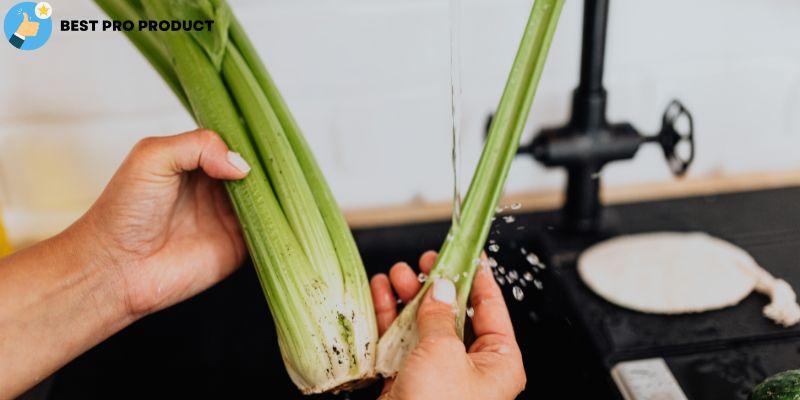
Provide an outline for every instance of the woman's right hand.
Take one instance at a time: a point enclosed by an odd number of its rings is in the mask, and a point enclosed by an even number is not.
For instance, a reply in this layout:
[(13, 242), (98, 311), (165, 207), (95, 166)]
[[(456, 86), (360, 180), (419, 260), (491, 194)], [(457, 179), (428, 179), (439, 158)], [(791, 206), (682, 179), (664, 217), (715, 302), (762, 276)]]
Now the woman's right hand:
[[(472, 324), (476, 339), (468, 350), (456, 334), (455, 317), (453, 309), (456, 293), (454, 284), (449, 280), (437, 279), (424, 298), (417, 315), (420, 338), (419, 344), (406, 358), (400, 371), (394, 380), (387, 380), (381, 400), (418, 400), (461, 399), (506, 400), (513, 399), (525, 388), (526, 378), (520, 350), (516, 341), (510, 317), (501, 292), (488, 266), (483, 264), (476, 273), (470, 298), (470, 303), (474, 310)], [(398, 263), (392, 268), (388, 277), (382, 273), (372, 278), (371, 285), (380, 333), (385, 332), (397, 315), (397, 303), (393, 290), (403, 302), (409, 302), (421, 288), (417, 275), (408, 264)], [(436, 252), (428, 251), (420, 259), (420, 269), (427, 274), (433, 268)]]

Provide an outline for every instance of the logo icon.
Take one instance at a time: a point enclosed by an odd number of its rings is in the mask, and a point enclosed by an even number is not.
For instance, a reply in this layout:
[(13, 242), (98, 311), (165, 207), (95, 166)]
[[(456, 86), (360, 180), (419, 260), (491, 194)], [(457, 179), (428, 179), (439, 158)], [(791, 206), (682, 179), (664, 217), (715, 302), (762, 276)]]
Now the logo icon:
[(53, 11), (52, 6), (47, 2), (23, 2), (15, 5), (7, 12), (4, 22), (4, 30), (5, 36), (11, 45), (21, 50), (34, 50), (39, 48), (45, 44), (50, 38), (52, 31), (52, 22), (51, 18)]

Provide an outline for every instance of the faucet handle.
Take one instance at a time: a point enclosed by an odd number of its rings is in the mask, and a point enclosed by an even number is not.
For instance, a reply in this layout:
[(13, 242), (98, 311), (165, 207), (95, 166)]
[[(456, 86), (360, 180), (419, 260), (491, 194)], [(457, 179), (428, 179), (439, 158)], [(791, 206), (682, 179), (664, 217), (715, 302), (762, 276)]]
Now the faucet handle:
[(672, 100), (663, 114), (661, 132), (650, 140), (659, 141), (670, 168), (675, 176), (680, 176), (684, 175), (693, 161), (695, 153), (694, 132), (694, 125), (693, 118), (691, 114), (682, 103), (677, 100)]

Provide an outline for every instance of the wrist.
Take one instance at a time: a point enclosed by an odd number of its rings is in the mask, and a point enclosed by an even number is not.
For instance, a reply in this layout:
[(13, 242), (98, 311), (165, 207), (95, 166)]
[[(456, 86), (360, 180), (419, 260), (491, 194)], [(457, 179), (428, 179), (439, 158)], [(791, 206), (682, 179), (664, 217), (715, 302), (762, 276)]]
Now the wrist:
[(0, 344), (0, 397), (14, 396), (37, 383), (41, 377), (48, 376), (69, 361), (123, 328), (133, 321), (125, 306), (118, 276), (109, 265), (106, 257), (91, 248), (94, 238), (81, 230), (78, 224), (63, 233), (0, 260), (0, 326), (2, 330)]
[(99, 322), (108, 335), (112, 334), (133, 322), (135, 318), (127, 305), (127, 292), (126, 285), (117, 260), (107, 251), (108, 246), (104, 245), (102, 239), (95, 230), (89, 229), (84, 220), (80, 220), (64, 232), (49, 240), (53, 249), (66, 259), (66, 265), (71, 266), (65, 273), (78, 283), (76, 289), (81, 292), (88, 305), (97, 311), (96, 315), (100, 320)]

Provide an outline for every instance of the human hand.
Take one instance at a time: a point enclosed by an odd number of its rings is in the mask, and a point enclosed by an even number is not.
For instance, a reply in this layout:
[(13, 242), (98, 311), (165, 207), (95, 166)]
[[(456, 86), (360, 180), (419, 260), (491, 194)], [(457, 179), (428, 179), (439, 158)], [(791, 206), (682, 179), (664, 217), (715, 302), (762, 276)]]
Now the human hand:
[(145, 139), (138, 143), (116, 173), (101, 196), (81, 220), (70, 228), (71, 237), (84, 238), (93, 248), (87, 252), (102, 257), (119, 278), (127, 312), (134, 318), (162, 309), (201, 292), (230, 274), (243, 260), (246, 250), (239, 226), (222, 183), (213, 179), (232, 180), (245, 178), (250, 168), (238, 154), (229, 152), (226, 145), (217, 134), (206, 130), (198, 130), (174, 136)]
[[(420, 338), (419, 344), (406, 358), (400, 371), (395, 379), (386, 381), (381, 400), (469, 399), (500, 400), (513, 399), (525, 388), (526, 378), (520, 350), (516, 342), (512, 325), (501, 291), (488, 267), (483, 264), (476, 273), (470, 297), (470, 303), (474, 310), (472, 324), (476, 339), (467, 351), (463, 342), (457, 336), (453, 308), (456, 292), (452, 281), (437, 279), (421, 303), (417, 316)], [(398, 263), (392, 267), (388, 277), (382, 273), (372, 278), (371, 286), (380, 334), (384, 333), (397, 315), (397, 304), (392, 288), (404, 303), (408, 303), (422, 287), (411, 267), (405, 263)], [(435, 262), (436, 252), (430, 251), (420, 256), (419, 267), (423, 273), (429, 274)]]
[(39, 22), (34, 22), (29, 20), (29, 16), (27, 13), (23, 13), (23, 20), (17, 29), (15, 33), (23, 37), (32, 37), (37, 35), (39, 28)]

